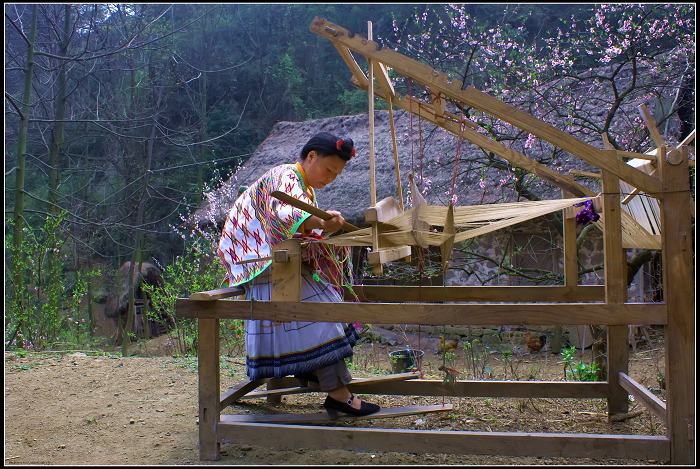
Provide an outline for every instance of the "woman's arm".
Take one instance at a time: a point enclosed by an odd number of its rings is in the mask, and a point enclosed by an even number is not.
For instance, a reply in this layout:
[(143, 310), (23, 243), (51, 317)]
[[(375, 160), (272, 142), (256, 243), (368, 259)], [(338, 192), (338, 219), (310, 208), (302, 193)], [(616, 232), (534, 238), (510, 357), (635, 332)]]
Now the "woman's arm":
[(306, 230), (310, 230), (318, 228), (322, 229), (326, 234), (330, 234), (340, 229), (345, 221), (340, 212), (334, 211), (328, 211), (329, 214), (334, 215), (331, 219), (325, 220), (313, 215), (309, 216), (299, 228), (298, 231), (301, 232)]

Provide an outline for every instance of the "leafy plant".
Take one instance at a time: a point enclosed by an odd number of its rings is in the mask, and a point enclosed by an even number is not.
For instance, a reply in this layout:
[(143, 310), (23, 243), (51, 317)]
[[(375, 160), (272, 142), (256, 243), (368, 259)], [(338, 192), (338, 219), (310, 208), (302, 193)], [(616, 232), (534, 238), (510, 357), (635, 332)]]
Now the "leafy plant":
[(573, 359), (576, 349), (574, 345), (562, 348), (561, 355), (564, 361), (564, 370), (565, 378), (570, 378), (577, 381), (597, 381), (599, 377), (600, 368), (598, 364), (594, 362), (588, 364), (581, 361), (575, 365), (573, 363)]
[[(219, 288), (226, 273), (224, 267), (212, 254), (216, 250), (209, 240), (202, 236), (198, 236), (187, 243), (183, 254), (175, 258), (174, 262), (165, 267), (162, 274), (163, 284), (162, 288), (150, 285), (143, 285), (144, 291), (151, 297), (152, 309), (148, 312), (155, 317), (167, 317), (175, 326), (175, 332), (178, 338), (179, 353), (186, 355), (195, 352), (197, 348), (198, 334), (197, 322), (193, 319), (175, 319), (175, 305), (177, 298), (189, 296), (193, 292), (204, 291)], [(220, 332), (222, 339), (222, 345), (230, 352), (239, 351), (244, 339), (242, 320), (227, 320), (224, 327), (220, 327)]]

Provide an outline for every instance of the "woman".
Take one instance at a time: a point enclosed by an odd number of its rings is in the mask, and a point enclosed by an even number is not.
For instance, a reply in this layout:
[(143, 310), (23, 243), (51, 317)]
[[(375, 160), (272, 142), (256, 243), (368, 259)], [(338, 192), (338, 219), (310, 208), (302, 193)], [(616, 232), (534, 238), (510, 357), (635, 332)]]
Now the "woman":
[[(228, 215), (219, 245), (218, 253), (226, 268), (230, 286), (242, 285), (246, 290), (246, 299), (269, 301), (271, 296), (270, 261), (240, 262), (271, 256), (271, 246), (296, 236), (311, 237), (330, 234), (342, 228), (344, 220), (340, 212), (330, 211), (332, 219), (324, 220), (287, 204), (270, 195), (273, 191), (280, 190), (308, 204), (318, 206), (314, 190), (322, 188), (331, 183), (342, 172), (347, 162), (356, 154), (352, 139), (340, 139), (330, 133), (322, 132), (311, 138), (302, 149), (299, 161), (294, 164), (283, 164), (270, 169), (239, 196)], [(295, 375), (303, 379), (318, 381), (320, 389), (329, 393), (323, 405), (331, 413), (338, 411), (357, 416), (370, 414), (381, 410), (378, 405), (365, 402), (351, 394), (346, 386), (352, 379), (343, 359), (352, 355), (352, 349), (359, 336), (351, 324), (318, 322), (275, 322), (267, 320), (249, 320), (245, 323), (247, 373), (250, 379)], [(343, 264), (333, 249), (319, 243), (310, 243), (310, 248), (302, 265), (302, 301), (329, 302), (342, 302), (342, 279), (348, 280), (349, 256)]]

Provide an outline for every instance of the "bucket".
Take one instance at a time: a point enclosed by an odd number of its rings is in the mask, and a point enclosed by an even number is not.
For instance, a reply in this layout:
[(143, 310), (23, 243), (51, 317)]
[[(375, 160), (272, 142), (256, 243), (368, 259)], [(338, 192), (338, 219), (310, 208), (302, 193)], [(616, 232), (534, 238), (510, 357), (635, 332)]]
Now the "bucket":
[(403, 349), (389, 352), (389, 359), (393, 373), (401, 373), (408, 372), (412, 370), (420, 368), (424, 354), (423, 350)]

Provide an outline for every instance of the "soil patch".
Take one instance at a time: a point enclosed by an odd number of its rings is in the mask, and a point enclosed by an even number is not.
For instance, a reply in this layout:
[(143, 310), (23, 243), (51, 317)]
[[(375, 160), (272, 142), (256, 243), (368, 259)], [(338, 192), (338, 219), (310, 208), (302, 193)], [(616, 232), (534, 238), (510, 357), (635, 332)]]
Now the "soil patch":
[[(511, 457), (383, 452), (369, 453), (339, 450), (279, 450), (262, 446), (223, 444), (221, 461), (200, 463), (198, 449), (197, 361), (195, 357), (164, 357), (70, 354), (30, 354), (24, 357), (5, 352), (5, 464), (80, 465), (145, 464), (259, 464), (263, 465), (376, 464), (522, 465), (559, 464), (658, 464), (663, 462), (642, 460)], [(358, 425), (380, 428), (492, 431), (619, 433), (649, 435), (663, 435), (666, 429), (659, 419), (637, 402), (630, 403), (630, 411), (642, 410), (642, 414), (623, 422), (608, 424), (605, 401), (601, 399), (506, 399), (394, 396), (366, 395), (366, 399), (386, 407), (425, 404), (452, 403), (453, 412), (362, 422)], [(631, 353), (630, 375), (663, 399), (664, 392), (658, 385), (658, 371), (663, 372), (663, 345), (657, 342)], [(512, 369), (519, 379), (563, 380), (563, 364), (560, 357), (545, 350), (535, 353), (521, 353)], [(280, 405), (271, 406), (262, 398), (227, 407), (226, 413), (261, 412), (319, 412), (324, 395), (314, 394), (285, 396)], [(388, 351), (397, 348), (378, 343), (365, 343), (357, 346), (351, 367), (353, 376), (360, 377), (390, 373)], [(228, 356), (221, 359), (222, 392), (245, 379), (244, 356)], [(423, 368), (426, 378), (443, 379), (445, 374), (438, 370), (444, 358), (425, 346), (426, 353)], [(493, 379), (515, 379), (509, 365), (498, 353), (488, 357)], [(454, 350), (453, 366), (466, 374), (459, 379), (472, 379), (464, 348)], [(163, 353), (163, 337), (142, 346), (142, 350)]]

